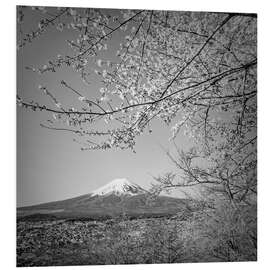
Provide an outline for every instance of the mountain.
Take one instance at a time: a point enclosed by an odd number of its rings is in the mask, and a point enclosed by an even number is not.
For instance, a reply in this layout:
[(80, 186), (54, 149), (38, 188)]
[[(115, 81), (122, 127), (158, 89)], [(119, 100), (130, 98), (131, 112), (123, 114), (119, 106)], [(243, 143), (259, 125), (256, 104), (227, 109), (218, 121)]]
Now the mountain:
[(126, 179), (116, 179), (88, 194), (69, 199), (30, 206), (17, 208), (17, 217), (20, 219), (40, 219), (44, 218), (77, 219), (105, 219), (114, 217), (125, 214), (130, 217), (147, 217), (172, 215), (189, 208), (189, 200), (163, 196), (157, 196), (154, 200), (149, 192), (141, 187), (137, 184), (131, 182)]
[(134, 183), (129, 182), (128, 180), (124, 178), (119, 178), (121, 179), (116, 179), (112, 181), (104, 186), (92, 192), (92, 196), (96, 196), (97, 195), (101, 196), (113, 194), (120, 196), (121, 195), (129, 195), (134, 196), (140, 194), (146, 193), (147, 191), (142, 188), (138, 185)]

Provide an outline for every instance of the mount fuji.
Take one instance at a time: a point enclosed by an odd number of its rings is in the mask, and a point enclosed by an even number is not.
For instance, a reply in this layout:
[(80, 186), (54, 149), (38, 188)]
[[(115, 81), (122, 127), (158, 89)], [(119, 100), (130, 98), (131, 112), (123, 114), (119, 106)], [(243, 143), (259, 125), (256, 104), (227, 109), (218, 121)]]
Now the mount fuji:
[(135, 183), (133, 183), (124, 178), (116, 179), (90, 193), (84, 195), (69, 199), (46, 203), (30, 206), (17, 208), (17, 218), (22, 219), (33, 219), (37, 220), (42, 219), (106, 219), (125, 214), (126, 215), (134, 218), (164, 216), (172, 215), (189, 208), (189, 200), (176, 198), (165, 196), (158, 196), (153, 200), (150, 192)]
[(119, 195), (117, 196), (125, 195), (129, 195), (133, 196), (141, 194), (148, 192), (137, 184), (133, 183), (124, 178), (119, 178), (121, 179), (116, 179), (96, 190), (91, 193), (92, 196), (104, 196), (112, 194)]

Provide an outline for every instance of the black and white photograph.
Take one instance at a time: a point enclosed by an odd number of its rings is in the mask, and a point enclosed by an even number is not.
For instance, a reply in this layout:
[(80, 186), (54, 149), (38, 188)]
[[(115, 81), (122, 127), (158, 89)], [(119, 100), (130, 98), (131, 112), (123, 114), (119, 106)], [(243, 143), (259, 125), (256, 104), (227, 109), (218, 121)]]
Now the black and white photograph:
[(81, 7), (77, 7), (16, 5), (16, 16), (16, 170), (16, 267), (51, 266), (108, 265), (243, 262), (257, 262), (257, 13), (218, 11), (197, 11), (179, 10), (137, 9), (94, 7)]

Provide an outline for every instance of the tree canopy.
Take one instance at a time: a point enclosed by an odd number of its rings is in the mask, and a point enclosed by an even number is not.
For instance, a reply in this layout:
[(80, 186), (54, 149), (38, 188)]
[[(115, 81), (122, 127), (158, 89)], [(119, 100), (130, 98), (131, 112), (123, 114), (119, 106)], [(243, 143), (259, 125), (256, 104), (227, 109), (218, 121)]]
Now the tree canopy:
[[(52, 8), (19, 6), (17, 10), (18, 20), (18, 50), (22, 51), (42, 36), (56, 29), (65, 40), (65, 32), (73, 33), (73, 40), (66, 39), (67, 49), (63, 48), (63, 53), (51, 58), (41, 66), (27, 66), (28, 72), (35, 72), (41, 75), (58, 72), (62, 69), (74, 70), (74, 76), (79, 76), (89, 91), (75, 88), (71, 81), (61, 80), (58, 86), (74, 93), (74, 105), (68, 106), (55, 91), (42, 84), (37, 88), (51, 101), (47, 105), (37, 100), (27, 100), (18, 93), (17, 98), (18, 105), (31, 110), (52, 113), (54, 118), (41, 126), (55, 130), (63, 130), (73, 133), (82, 146), (82, 150), (107, 150), (115, 148), (136, 150), (136, 138), (145, 132), (152, 132), (151, 123), (156, 119), (163, 121), (171, 130), (171, 141), (176, 145), (176, 156), (169, 152), (167, 154), (181, 172), (181, 180), (169, 174), (159, 179), (163, 187), (187, 186), (205, 183), (221, 185), (230, 199), (234, 201), (248, 201), (249, 195), (256, 194), (257, 88), (257, 20), (255, 14), (142, 10), (118, 10), (83, 8)], [(177, 147), (177, 138), (183, 129), (194, 145), (188, 152)], [(30, 31), (24, 31), (25, 17), (40, 16), (37, 25)], [(93, 75), (101, 85), (98, 96), (93, 96), (91, 91)], [(96, 123), (104, 123), (97, 128)]]

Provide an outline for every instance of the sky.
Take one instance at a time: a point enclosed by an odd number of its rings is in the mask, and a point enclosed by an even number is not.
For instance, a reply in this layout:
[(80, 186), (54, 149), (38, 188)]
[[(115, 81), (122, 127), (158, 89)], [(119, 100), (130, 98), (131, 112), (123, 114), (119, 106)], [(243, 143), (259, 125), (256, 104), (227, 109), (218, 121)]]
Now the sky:
[[(45, 123), (47, 119), (52, 119), (52, 114), (41, 112), (34, 112), (18, 107), (17, 112), (17, 206), (24, 206), (69, 198), (88, 193), (98, 188), (116, 178), (125, 178), (140, 185), (145, 188), (149, 188), (154, 177), (175, 169), (162, 148), (168, 148), (172, 146), (168, 140), (171, 135), (170, 127), (157, 120), (153, 122), (151, 134), (147, 133), (137, 139), (136, 154), (129, 150), (87, 151), (81, 151), (80, 146), (72, 141), (73, 136), (66, 132), (50, 130), (40, 127), (40, 123)], [(50, 104), (46, 96), (42, 95), (38, 89), (39, 84), (46, 85), (53, 93), (67, 104), (72, 104), (75, 96), (60, 87), (60, 81), (65, 80), (92, 97), (97, 95), (99, 84), (98, 80), (93, 80), (90, 87), (86, 87), (78, 76), (68, 69), (60, 69), (55, 73), (40, 75), (25, 69), (24, 66), (43, 66), (49, 59), (66, 50), (65, 40), (74, 38), (68, 31), (60, 32), (55, 27), (17, 52), (17, 93), (27, 100), (37, 100), (42, 104)], [(23, 31), (33, 30), (37, 28), (38, 17), (26, 13)], [(189, 139), (182, 135), (178, 137), (176, 142), (180, 147), (189, 145)], [(117, 33), (110, 46), (116, 46), (121, 38)]]

